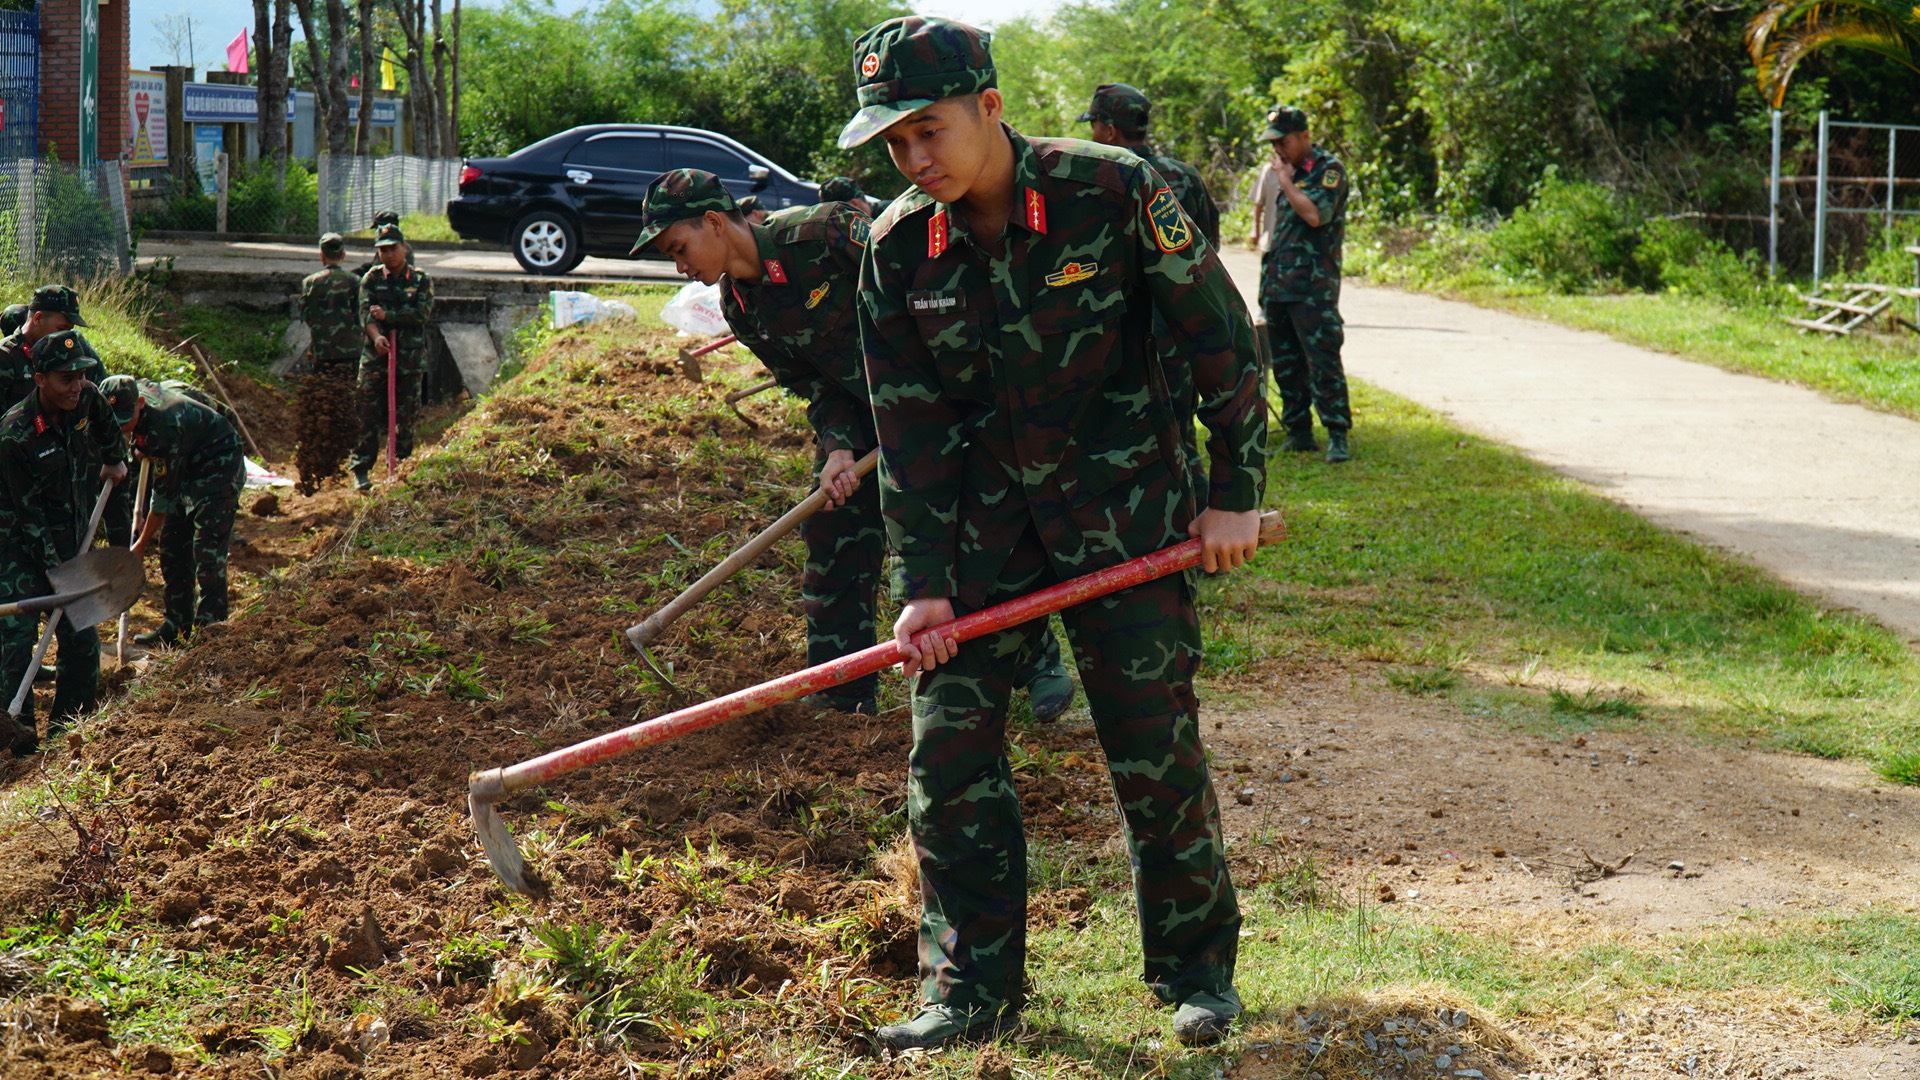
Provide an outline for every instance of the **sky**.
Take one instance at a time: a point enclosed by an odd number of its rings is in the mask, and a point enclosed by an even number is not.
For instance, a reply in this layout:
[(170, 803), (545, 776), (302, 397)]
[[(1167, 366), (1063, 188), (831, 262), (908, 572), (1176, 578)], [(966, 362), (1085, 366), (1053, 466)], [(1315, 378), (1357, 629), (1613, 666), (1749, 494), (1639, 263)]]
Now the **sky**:
[[(253, 14), (250, 0), (196, 0), (191, 4), (175, 0), (131, 0), (131, 61), (136, 70), (177, 62), (154, 25), (154, 20), (176, 14), (190, 14), (193, 20), (193, 44), (197, 71), (224, 70), (226, 44), (243, 30), (251, 34)], [(1060, 0), (931, 0), (913, 6), (920, 14), (962, 19), (987, 28), (1026, 14), (1044, 18), (1059, 6)], [(563, 12), (587, 7), (589, 0), (555, 0)], [(297, 16), (294, 25), (296, 40), (300, 37)]]

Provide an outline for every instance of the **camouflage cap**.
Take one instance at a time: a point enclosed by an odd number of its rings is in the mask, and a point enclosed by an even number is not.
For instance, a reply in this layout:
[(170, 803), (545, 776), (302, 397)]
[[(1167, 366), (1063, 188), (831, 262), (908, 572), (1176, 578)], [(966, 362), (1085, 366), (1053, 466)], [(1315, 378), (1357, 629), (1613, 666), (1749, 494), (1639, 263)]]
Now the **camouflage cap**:
[(10, 335), (17, 331), (24, 324), (29, 313), (27, 304), (17, 303), (7, 306), (4, 310), (0, 310), (0, 336)]
[(867, 30), (856, 41), (853, 54), (857, 75), (857, 97), (862, 108), (841, 132), (837, 143), (842, 150), (861, 145), (903, 118), (944, 98), (977, 93), (996, 86), (996, 74), (990, 50), (991, 34), (956, 21), (911, 16), (888, 20)]
[(1114, 83), (1097, 86), (1089, 106), (1079, 118), (1079, 122), (1103, 121), (1127, 131), (1144, 131), (1148, 128), (1151, 103), (1143, 92), (1128, 84)]
[(643, 225), (630, 253), (637, 254), (645, 250), (659, 235), (678, 222), (699, 217), (710, 211), (729, 213), (738, 209), (734, 200), (716, 175), (703, 170), (684, 168), (662, 174), (649, 186), (643, 208)]
[(345, 248), (345, 239), (341, 234), (330, 232), (323, 235), (319, 238), (318, 248), (323, 254), (330, 255), (344, 254)]
[(37, 341), (30, 352), (35, 374), (79, 370), (90, 366), (94, 358), (82, 339), (71, 331), (50, 334)]
[(141, 383), (134, 375), (116, 374), (106, 378), (98, 388), (107, 401), (113, 413), (115, 423), (123, 427), (134, 419), (136, 406), (141, 397)]
[(398, 226), (402, 220), (399, 211), (385, 210), (375, 214), (370, 227), (376, 230), (385, 225)]
[(77, 292), (68, 286), (49, 284), (36, 289), (28, 306), (29, 311), (48, 311), (66, 315), (75, 326), (87, 326), (80, 313)]
[(374, 244), (375, 248), (406, 243), (405, 238), (400, 228), (396, 225), (388, 224), (380, 227), (376, 230)]
[(1273, 141), (1295, 133), (1309, 131), (1308, 117), (1305, 111), (1297, 107), (1289, 106), (1277, 106), (1266, 115), (1267, 126), (1261, 138), (1265, 141)]
[(856, 183), (850, 177), (837, 176), (819, 185), (819, 202), (845, 202), (862, 196), (862, 192)]

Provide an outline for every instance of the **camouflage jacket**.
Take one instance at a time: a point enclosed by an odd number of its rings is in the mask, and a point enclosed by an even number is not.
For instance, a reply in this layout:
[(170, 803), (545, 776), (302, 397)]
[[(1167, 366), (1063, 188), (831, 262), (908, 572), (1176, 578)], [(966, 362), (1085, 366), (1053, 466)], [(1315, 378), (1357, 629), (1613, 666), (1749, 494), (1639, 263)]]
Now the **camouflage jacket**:
[(351, 360), (359, 356), (365, 343), (364, 326), (359, 317), (359, 282), (336, 264), (303, 278), (300, 294), (300, 306), (303, 320), (311, 331), (313, 357), (316, 361)]
[(1313, 145), (1307, 162), (1296, 170), (1295, 184), (1320, 209), (1321, 225), (1309, 228), (1282, 192), (1276, 198), (1273, 239), (1269, 250), (1263, 255), (1260, 296), (1263, 302), (1291, 302), (1311, 299), (1337, 301), (1342, 268), (1346, 205), (1350, 194), (1350, 176), (1342, 163), (1319, 145)]
[(3, 556), (17, 565), (44, 571), (77, 554), (101, 486), (101, 465), (127, 461), (127, 445), (105, 399), (91, 385), (83, 390), (79, 407), (70, 414), (54, 415), (43, 410), (37, 393), (13, 406), (0, 421), (0, 522), (5, 522)]
[(0, 410), (10, 408), (34, 392), (33, 367), (30, 354), (32, 343), (27, 341), (24, 328), (0, 340)]
[(1194, 510), (1175, 407), (1149, 330), (1157, 311), (1188, 361), (1197, 389), (1197, 414), (1209, 429), (1210, 505), (1225, 510), (1256, 509), (1264, 491), (1265, 416), (1249, 313), (1218, 258), (1153, 171), (1128, 151), (1075, 140), (1025, 138), (1007, 128), (1015, 159), (1015, 209), (997, 257), (975, 241), (962, 214), (917, 191), (903, 196), (876, 222), (862, 276), (862, 333), (882, 454), (880, 492), (891, 545), (901, 556), (900, 596), (907, 598), (956, 596), (978, 605), (1026, 531), (1036, 531), (1062, 576), (1094, 571), (1184, 539)]
[(722, 309), (733, 331), (767, 366), (780, 386), (808, 402), (808, 418), (823, 451), (846, 450), (860, 454), (876, 445), (855, 306), (862, 254), (868, 242), (869, 221), (848, 203), (826, 203), (780, 211), (753, 229), (763, 267), (763, 279), (753, 284), (722, 279)]
[(139, 455), (153, 461), (152, 488), (152, 511), (171, 514), (179, 509), (181, 488), (191, 476), (209, 472), (230, 473), (243, 452), (240, 437), (232, 424), (215, 409), (177, 388), (150, 383), (141, 386), (141, 396), (145, 406), (132, 433), (132, 447)]
[[(362, 278), (359, 289), (359, 317), (363, 326), (374, 322), (369, 309), (377, 304), (385, 310), (384, 328), (398, 335), (398, 364), (403, 371), (423, 372), (426, 366), (425, 329), (431, 316), (434, 298), (431, 279), (425, 271), (409, 266), (398, 275), (389, 275), (383, 266), (377, 266)], [(384, 366), (387, 357), (376, 354), (372, 343), (363, 337), (362, 362)]]
[(1158, 152), (1149, 144), (1142, 143), (1128, 148), (1154, 168), (1171, 189), (1190, 219), (1195, 223), (1211, 245), (1218, 248), (1220, 215), (1216, 204), (1197, 170), (1186, 162)]

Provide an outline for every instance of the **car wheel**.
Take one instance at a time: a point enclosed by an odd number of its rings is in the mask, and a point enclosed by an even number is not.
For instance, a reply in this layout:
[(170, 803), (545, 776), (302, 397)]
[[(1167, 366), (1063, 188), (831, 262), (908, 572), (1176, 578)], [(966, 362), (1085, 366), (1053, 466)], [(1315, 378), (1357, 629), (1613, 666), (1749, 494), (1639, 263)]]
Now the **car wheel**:
[(526, 215), (513, 229), (511, 241), (516, 259), (527, 273), (538, 275), (561, 275), (570, 272), (583, 259), (577, 230), (569, 220), (555, 212), (541, 211)]

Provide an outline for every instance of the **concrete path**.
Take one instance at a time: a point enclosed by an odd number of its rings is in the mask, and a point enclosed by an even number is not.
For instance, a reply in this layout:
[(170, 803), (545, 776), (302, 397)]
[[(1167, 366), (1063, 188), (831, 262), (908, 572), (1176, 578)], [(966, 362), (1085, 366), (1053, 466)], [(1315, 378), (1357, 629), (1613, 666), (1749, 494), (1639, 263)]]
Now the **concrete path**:
[[(1802, 591), (1873, 616), (1914, 642), (1920, 634), (1920, 423), (1825, 399), (1812, 391), (1726, 371), (1618, 342), (1612, 338), (1422, 295), (1348, 284), (1341, 307), (1349, 327), (1344, 361), (1349, 375), (1435, 409), (1462, 427), (1514, 446), (1539, 462), (1588, 484), (1652, 521), (1743, 556)], [(1233, 249), (1225, 261), (1251, 302), (1258, 271), (1256, 255)], [(1366, 417), (1359, 415), (1353, 436), (1356, 457), (1366, 454)]]
[[(316, 249), (309, 245), (263, 242), (190, 241), (150, 239), (139, 244), (140, 263), (144, 268), (159, 259), (171, 258), (177, 270), (265, 274), (280, 272), (309, 273), (318, 266)], [(507, 250), (419, 250), (415, 251), (415, 262), (438, 280), (499, 278), (513, 280), (529, 278)], [(632, 261), (589, 257), (569, 276), (541, 280), (555, 282), (552, 287), (590, 290), (596, 285), (611, 283), (682, 282), (670, 262), (653, 259)], [(371, 241), (362, 237), (348, 240), (347, 262), (350, 267), (373, 258)]]

